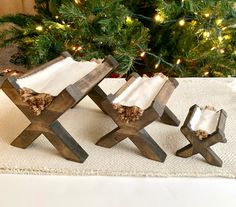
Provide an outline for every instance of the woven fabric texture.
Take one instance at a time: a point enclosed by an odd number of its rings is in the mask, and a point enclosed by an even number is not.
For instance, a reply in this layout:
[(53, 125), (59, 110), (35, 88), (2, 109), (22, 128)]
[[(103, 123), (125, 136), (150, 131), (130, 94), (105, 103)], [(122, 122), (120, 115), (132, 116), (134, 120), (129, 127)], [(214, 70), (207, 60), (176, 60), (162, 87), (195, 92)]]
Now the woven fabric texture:
[[(221, 168), (209, 165), (205, 161), (199, 154), (186, 159), (175, 156), (175, 152), (184, 146), (188, 143), (186, 139), (177, 127), (168, 126), (156, 121), (145, 128), (160, 146), (167, 154), (167, 157), (164, 163), (153, 161), (142, 156), (139, 151), (128, 138), (110, 149), (103, 148), (95, 145), (96, 141), (102, 136), (112, 130), (115, 126), (112, 120), (107, 116), (87, 97), (76, 107), (67, 111), (59, 120), (62, 124), (88, 153), (89, 155), (88, 159), (82, 164), (66, 160), (60, 156), (46, 138), (42, 134), (28, 149), (22, 149), (11, 146), (10, 144), (14, 139), (29, 123), (27, 119), (6, 96), (0, 89), (0, 173), (37, 174), (70, 175), (93, 175), (116, 176), (155, 176), (164, 177), (179, 176), (202, 177), (223, 177), (236, 178), (236, 94), (227, 85), (234, 80), (229, 78), (201, 79), (187, 78), (178, 80), (180, 84), (171, 97), (167, 105), (179, 117), (182, 126), (191, 105), (196, 104), (200, 106), (211, 105), (218, 109), (223, 108), (228, 114), (225, 131), (228, 142), (224, 144), (219, 143), (211, 147), (219, 156), (223, 161), (223, 167)], [(126, 81), (122, 79), (106, 79), (99, 85), (108, 93), (113, 93)]]

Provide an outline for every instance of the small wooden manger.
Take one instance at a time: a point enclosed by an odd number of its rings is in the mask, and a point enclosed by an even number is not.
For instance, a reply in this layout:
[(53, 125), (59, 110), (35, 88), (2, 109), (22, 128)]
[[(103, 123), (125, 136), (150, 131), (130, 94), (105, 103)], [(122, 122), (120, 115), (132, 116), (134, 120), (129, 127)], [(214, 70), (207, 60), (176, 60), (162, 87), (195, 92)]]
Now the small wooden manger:
[[(99, 83), (117, 67), (117, 63), (110, 55), (100, 64), (89, 62), (75, 62), (68, 52), (64, 52), (61, 56), (45, 64), (18, 78), (14, 77), (11, 77), (3, 81), (1, 88), (5, 93), (26, 116), (30, 120), (31, 124), (11, 143), (11, 145), (22, 148), (26, 148), (36, 139), (42, 134), (47, 138), (63, 157), (70, 160), (78, 162), (84, 162), (88, 155), (83, 149), (57, 120), (64, 112), (73, 107), (87, 95), (103, 110), (101, 102), (105, 99), (106, 95), (98, 85)], [(53, 97), (42, 111), (36, 115), (36, 114), (32, 112), (32, 107), (29, 107), (27, 101), (23, 101), (19, 91), (23, 90), (31, 89), (38, 94), (43, 94), (44, 99)], [(35, 100), (34, 94), (27, 93), (33, 95)]]
[(177, 118), (166, 105), (175, 88), (178, 86), (178, 82), (174, 79), (169, 79), (163, 75), (158, 75), (157, 77), (149, 78), (141, 78), (137, 73), (133, 73), (128, 80), (114, 95), (110, 94), (102, 104), (105, 111), (113, 120), (117, 125), (119, 126), (101, 138), (96, 144), (103, 147), (110, 148), (117, 144), (128, 137), (137, 147), (145, 157), (156, 161), (165, 162), (166, 154), (158, 145), (146, 131), (144, 128), (145, 127), (154, 121), (158, 119), (163, 122), (175, 126), (179, 126), (179, 121)]
[(226, 143), (227, 141), (224, 132), (227, 115), (223, 109), (217, 111), (212, 107), (206, 106), (205, 108), (201, 108), (197, 105), (193, 105), (190, 109), (183, 126), (181, 127), (181, 131), (188, 140), (190, 144), (177, 151), (176, 155), (181, 157), (186, 158), (199, 153), (204, 157), (209, 164), (221, 167), (222, 165), (222, 161), (215, 153), (210, 147), (215, 144), (219, 142)]

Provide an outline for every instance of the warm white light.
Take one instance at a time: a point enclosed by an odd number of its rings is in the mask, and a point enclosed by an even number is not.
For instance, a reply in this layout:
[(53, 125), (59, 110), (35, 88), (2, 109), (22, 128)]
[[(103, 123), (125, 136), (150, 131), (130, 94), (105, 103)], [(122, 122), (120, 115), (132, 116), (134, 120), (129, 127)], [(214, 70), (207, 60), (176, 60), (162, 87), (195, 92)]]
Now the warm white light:
[(177, 66), (178, 65), (182, 62), (181, 61), (179, 58), (176, 62)]
[(203, 33), (203, 35), (205, 38), (209, 38), (210, 36), (210, 32), (206, 31)]
[(221, 36), (219, 36), (218, 39), (221, 43), (223, 41), (223, 37)]
[(224, 49), (220, 49), (220, 53), (223, 54), (225, 53)]
[(217, 19), (216, 22), (217, 25), (220, 25), (223, 21), (223, 19)]
[(180, 27), (181, 26), (184, 26), (185, 24), (185, 20), (183, 19), (182, 18), (179, 22)]
[(81, 3), (80, 2), (80, 0), (75, 0), (74, 2), (77, 4)]
[(158, 63), (156, 64), (155, 65), (155, 69), (157, 69), (158, 68), (160, 64)]
[(126, 23), (128, 24), (132, 24), (133, 22), (132, 18), (128, 16), (126, 18)]
[(43, 29), (43, 27), (41, 26), (37, 26), (36, 29), (38, 31), (42, 31)]
[(209, 13), (205, 13), (204, 16), (208, 18), (210, 15)]
[(145, 51), (144, 53), (143, 51), (140, 55), (142, 58), (146, 55)]
[(154, 20), (157, 22), (162, 22), (160, 23), (164, 22), (164, 17), (159, 14), (157, 14), (154, 16)]
[(56, 19), (60, 18), (58, 17), (60, 16), (55, 16)]
[(206, 76), (210, 73), (208, 71), (204, 73), (204, 76)]
[(212, 47), (211, 50), (212, 51), (216, 49), (216, 47)]

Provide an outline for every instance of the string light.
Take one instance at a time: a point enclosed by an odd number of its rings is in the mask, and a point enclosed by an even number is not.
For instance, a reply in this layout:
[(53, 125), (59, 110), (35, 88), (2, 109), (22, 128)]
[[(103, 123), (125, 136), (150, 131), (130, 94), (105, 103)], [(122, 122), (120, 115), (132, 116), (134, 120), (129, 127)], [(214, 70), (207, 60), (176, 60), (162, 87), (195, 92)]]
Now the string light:
[(43, 29), (43, 27), (41, 26), (37, 26), (36, 29), (38, 31), (42, 31)]
[(78, 51), (82, 50), (82, 47), (80, 46), (73, 46), (72, 49), (74, 51)]
[(80, 3), (80, 0), (74, 0), (75, 3), (78, 4)]
[(216, 22), (217, 25), (219, 25), (224, 21), (221, 19), (217, 19)]
[(182, 18), (179, 22), (180, 27), (181, 26), (184, 26), (185, 24), (185, 20), (183, 19)]
[(126, 19), (126, 24), (130, 25), (131, 23), (132, 25), (133, 21), (131, 17), (127, 16)]
[(161, 22), (160, 23), (164, 22), (164, 16), (160, 15), (161, 14), (157, 14), (154, 16), (154, 20), (157, 22)]
[(205, 76), (209, 75), (209, 71), (207, 71), (204, 73), (204, 77)]
[(208, 18), (210, 15), (209, 13), (205, 13), (204, 16)]
[(141, 58), (145, 57), (146, 53), (144, 52), (143, 52), (140, 54), (140, 57), (143, 57)]
[(227, 29), (227, 27), (223, 27), (222, 29), (223, 31)]
[(58, 17), (60, 16), (55, 16), (56, 19), (60, 18)]
[(229, 35), (225, 35), (224, 38), (225, 40), (229, 40), (233, 38)]
[(204, 33), (203, 31), (203, 37), (207, 39), (210, 37), (210, 32), (209, 31), (205, 31)]
[(155, 65), (155, 69), (157, 69), (158, 68), (160, 64), (158, 63), (156, 64)]
[(181, 59), (178, 59), (176, 62), (177, 66), (178, 65), (181, 63)]
[(216, 47), (212, 47), (211, 50), (212, 51), (216, 49)]
[(218, 39), (221, 43), (223, 41), (223, 37), (221, 36), (219, 36)]
[(220, 49), (220, 53), (223, 54), (225, 53), (224, 49)]

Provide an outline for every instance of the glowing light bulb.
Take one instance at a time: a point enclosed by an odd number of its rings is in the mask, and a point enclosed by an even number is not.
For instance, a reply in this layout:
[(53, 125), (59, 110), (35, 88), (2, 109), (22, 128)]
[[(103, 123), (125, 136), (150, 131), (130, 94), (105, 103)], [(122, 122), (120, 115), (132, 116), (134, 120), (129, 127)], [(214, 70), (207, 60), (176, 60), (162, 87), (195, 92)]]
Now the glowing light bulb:
[(126, 19), (126, 24), (130, 25), (131, 23), (132, 25), (133, 21), (131, 17), (127, 16)]
[(177, 66), (178, 65), (181, 63), (181, 59), (178, 59), (176, 62)]
[(217, 25), (220, 25), (223, 21), (223, 19), (217, 19), (216, 22)]
[(210, 36), (210, 32), (206, 31), (204, 32), (203, 33), (203, 37), (205, 38), (209, 38)]
[(179, 25), (182, 26), (184, 26), (186, 22), (184, 21), (186, 20), (182, 19), (179, 21)]
[(218, 39), (221, 43), (223, 41), (223, 37), (221, 36), (219, 36)]
[(205, 76), (209, 75), (209, 71), (207, 71), (204, 73), (204, 77)]
[(222, 29), (223, 31), (227, 29), (227, 27), (223, 27)]
[(142, 58), (147, 54), (144, 52), (143, 51), (140, 55), (141, 58), (142, 56)]
[(77, 50), (78, 51), (82, 50), (82, 47), (81, 46), (77, 47), (76, 51)]
[(154, 16), (154, 20), (157, 22), (161, 22), (160, 23), (164, 22), (164, 17), (159, 14), (157, 14)]
[(78, 4), (80, 3), (80, 0), (74, 0), (75, 3)]
[(224, 49), (220, 49), (220, 53), (223, 54), (225, 53), (225, 50)]
[(37, 26), (36, 29), (38, 31), (43, 31), (43, 27), (41, 26)]
[(77, 49), (76, 46), (73, 46), (72, 49), (73, 50), (75, 51)]
[(204, 16), (208, 18), (210, 15), (209, 13), (205, 13)]
[(212, 47), (211, 50), (212, 51), (216, 49), (216, 47)]
[(156, 64), (155, 65), (155, 69), (157, 69), (158, 68), (160, 64), (158, 63)]
[(60, 18), (58, 17), (60, 16), (55, 16), (56, 19)]
[(224, 38), (225, 40), (229, 40), (233, 38), (229, 35), (225, 35)]
[(234, 55), (236, 55), (236, 49), (234, 52)]

